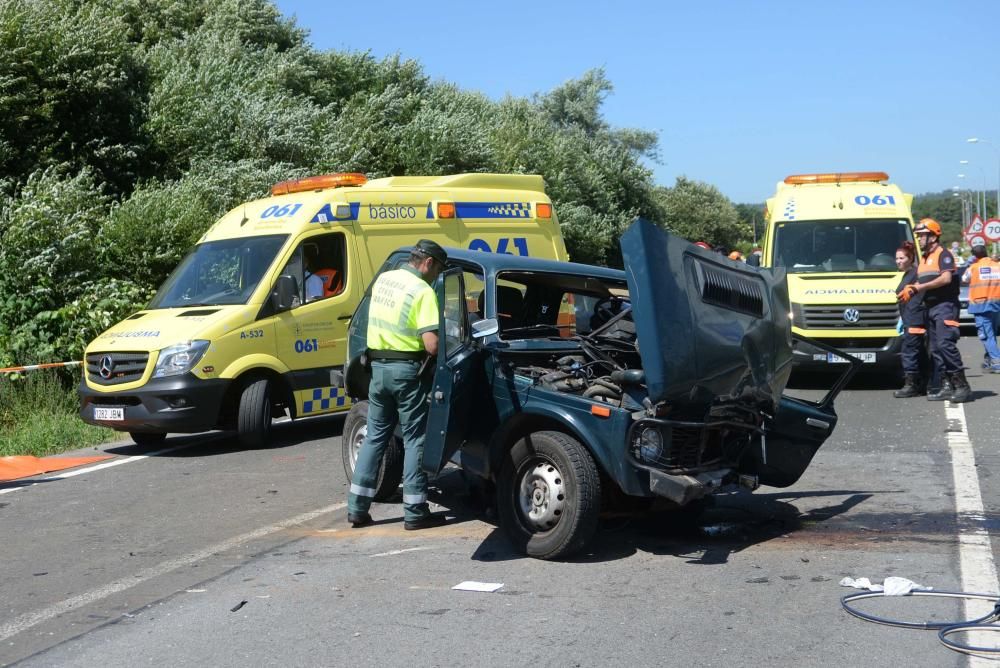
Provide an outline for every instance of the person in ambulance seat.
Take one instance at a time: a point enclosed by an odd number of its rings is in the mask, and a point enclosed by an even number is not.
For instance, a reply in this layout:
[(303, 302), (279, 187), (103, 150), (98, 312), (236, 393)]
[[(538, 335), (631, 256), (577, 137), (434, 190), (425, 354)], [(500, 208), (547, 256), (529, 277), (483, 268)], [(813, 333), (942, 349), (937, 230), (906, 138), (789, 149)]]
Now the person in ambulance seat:
[(982, 368), (993, 373), (1000, 373), (1000, 347), (997, 343), (997, 335), (1000, 330), (1000, 264), (988, 256), (985, 245), (974, 245), (972, 249), (973, 263), (966, 269), (962, 280), (969, 283), (968, 312), (975, 317), (977, 334), (985, 349), (985, 356)]
[(923, 257), (917, 269), (917, 282), (903, 286), (897, 295), (898, 302), (906, 303), (918, 295), (922, 295), (927, 308), (927, 327), (932, 357), (950, 381), (953, 389), (949, 393), (943, 388), (927, 395), (927, 399), (933, 401), (949, 400), (958, 403), (969, 401), (971, 397), (971, 388), (965, 376), (963, 361), (956, 345), (960, 337), (959, 324), (959, 285), (953, 278), (956, 267), (954, 256), (940, 244), (941, 226), (936, 220), (924, 217), (913, 230), (919, 241)]
[(305, 302), (309, 302), (339, 294), (343, 289), (342, 275), (339, 270), (326, 264), (333, 264), (330, 258), (324, 258), (319, 245), (311, 243), (303, 244), (305, 270), (304, 274), (305, 292)]

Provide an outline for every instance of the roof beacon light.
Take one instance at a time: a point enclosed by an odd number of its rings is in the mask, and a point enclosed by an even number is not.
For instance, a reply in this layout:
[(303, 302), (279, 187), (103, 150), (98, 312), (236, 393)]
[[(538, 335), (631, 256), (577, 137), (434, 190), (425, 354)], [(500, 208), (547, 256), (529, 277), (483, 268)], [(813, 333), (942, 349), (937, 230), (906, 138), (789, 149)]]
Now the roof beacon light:
[(884, 172), (873, 172), (866, 172), (828, 173), (790, 175), (784, 179), (784, 183), (792, 185), (813, 184), (835, 184), (853, 182), (875, 182), (888, 181), (889, 175)]
[(272, 196), (288, 194), (299, 192), (319, 190), (339, 187), (364, 185), (367, 181), (367, 177), (361, 173), (335, 173), (331, 174), (320, 175), (297, 179), (282, 181), (270, 187)]

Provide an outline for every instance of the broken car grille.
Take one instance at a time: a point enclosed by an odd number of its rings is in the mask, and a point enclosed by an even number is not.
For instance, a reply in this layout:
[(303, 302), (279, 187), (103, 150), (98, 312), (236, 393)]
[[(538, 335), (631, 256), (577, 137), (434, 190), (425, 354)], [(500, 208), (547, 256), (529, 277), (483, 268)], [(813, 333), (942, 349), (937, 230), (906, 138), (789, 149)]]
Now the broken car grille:
[[(724, 430), (716, 428), (708, 428), (700, 424), (692, 425), (660, 423), (639, 423), (631, 430), (630, 453), (635, 461), (642, 465), (666, 471), (695, 471), (717, 467), (723, 456), (722, 445)], [(655, 436), (659, 435), (659, 446)]]

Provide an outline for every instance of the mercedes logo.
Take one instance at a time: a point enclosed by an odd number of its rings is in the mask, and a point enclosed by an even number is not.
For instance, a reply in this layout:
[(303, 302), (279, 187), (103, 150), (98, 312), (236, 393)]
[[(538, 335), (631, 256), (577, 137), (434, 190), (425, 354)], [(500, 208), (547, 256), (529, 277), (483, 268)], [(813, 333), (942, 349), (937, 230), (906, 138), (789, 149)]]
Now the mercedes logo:
[(843, 313), (843, 318), (845, 322), (850, 323), (856, 323), (860, 321), (861, 315), (859, 310), (855, 308), (846, 308)]
[(105, 355), (100, 359), (99, 372), (101, 377), (107, 380), (111, 378), (114, 368), (114, 363), (110, 355)]

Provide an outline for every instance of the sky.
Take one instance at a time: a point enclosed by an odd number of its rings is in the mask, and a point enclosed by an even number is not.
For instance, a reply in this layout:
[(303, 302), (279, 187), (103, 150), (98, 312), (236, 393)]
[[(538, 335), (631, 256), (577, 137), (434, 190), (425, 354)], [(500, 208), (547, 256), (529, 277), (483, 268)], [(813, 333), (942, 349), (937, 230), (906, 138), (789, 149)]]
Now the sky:
[[(748, 0), (714, 0), (609, 2), (540, 0), (339, 3), (326, 0), (277, 0), (279, 10), (309, 32), (311, 44), (319, 50), (369, 51), (378, 58), (395, 54), (421, 62), (426, 75), (496, 98), (543, 93), (600, 66), (614, 87), (602, 110), (611, 126), (649, 129), (659, 133), (659, 161), (649, 163), (658, 184), (671, 186), (679, 175), (713, 184), (735, 202), (759, 203), (772, 194), (777, 182), (792, 173), (883, 170), (908, 193), (938, 192), (954, 187), (995, 190), (1000, 177), (1000, 3), (995, 0), (941, 1), (903, 0), (765, 2)], [(971, 136), (994, 143), (967, 144)]]

